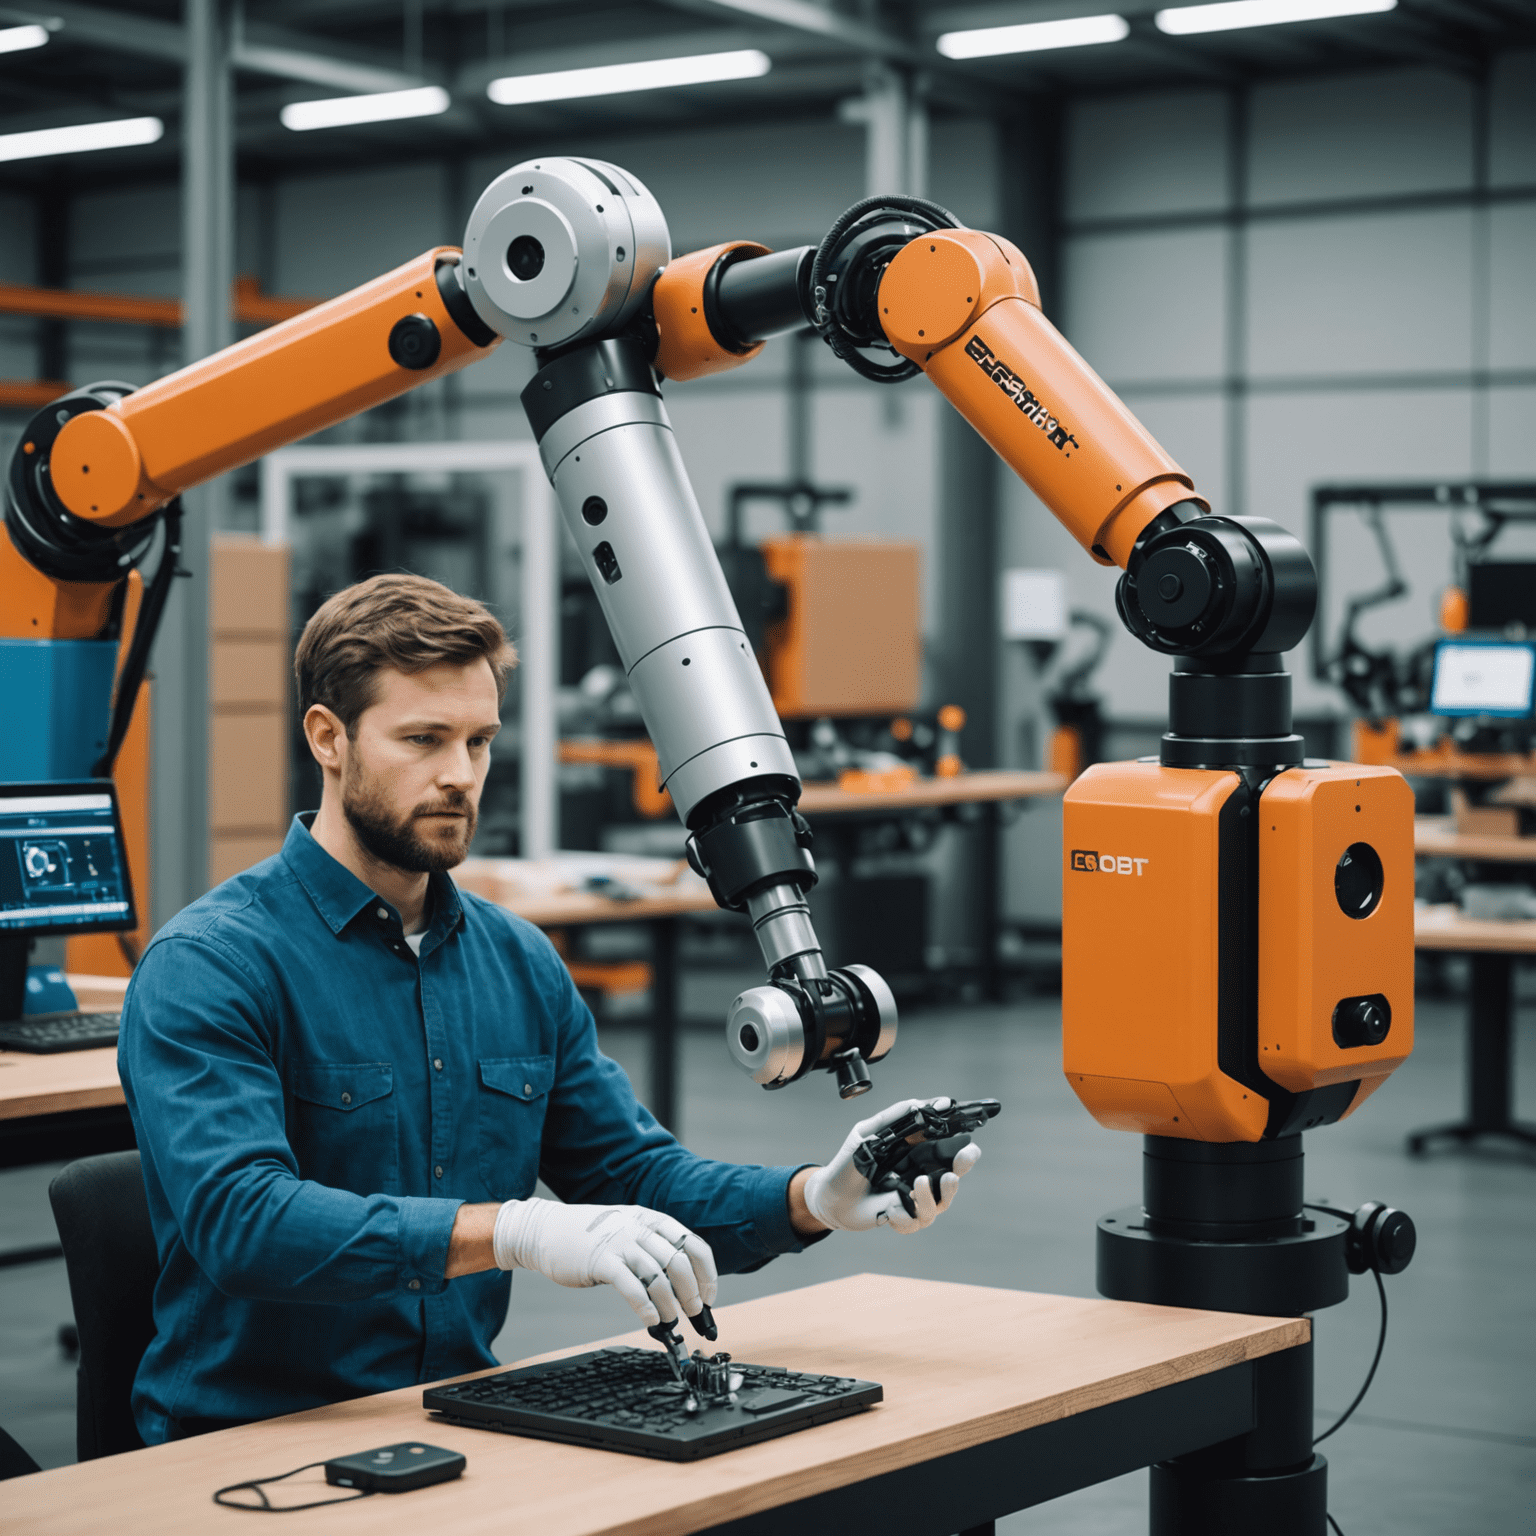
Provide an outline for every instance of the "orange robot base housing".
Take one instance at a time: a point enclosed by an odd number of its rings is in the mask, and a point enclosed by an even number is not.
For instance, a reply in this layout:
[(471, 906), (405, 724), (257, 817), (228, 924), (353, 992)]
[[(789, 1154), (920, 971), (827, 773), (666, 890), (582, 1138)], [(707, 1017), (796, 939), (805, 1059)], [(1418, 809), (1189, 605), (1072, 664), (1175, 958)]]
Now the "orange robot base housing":
[(1084, 1106), (1107, 1128), (1209, 1142), (1253, 1142), (1330, 1123), (1348, 1114), (1408, 1056), (1413, 1044), (1413, 795), (1401, 776), (1389, 768), (1330, 763), (1285, 770), (1257, 789), (1236, 771), (1172, 768), (1151, 761), (1091, 766), (1066, 792), (1064, 817), (1063, 978), (1064, 1070)]

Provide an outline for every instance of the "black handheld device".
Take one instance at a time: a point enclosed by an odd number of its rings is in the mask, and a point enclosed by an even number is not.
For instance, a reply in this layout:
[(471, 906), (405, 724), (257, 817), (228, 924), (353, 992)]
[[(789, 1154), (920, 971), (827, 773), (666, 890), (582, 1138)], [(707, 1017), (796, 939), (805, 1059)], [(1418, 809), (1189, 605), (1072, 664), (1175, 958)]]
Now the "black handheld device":
[(909, 1215), (917, 1215), (912, 1189), (917, 1178), (930, 1175), (936, 1195), (938, 1177), (952, 1169), (956, 1155), (973, 1140), (971, 1133), (1001, 1112), (1000, 1101), (993, 1099), (953, 1102), (942, 1111), (927, 1103), (914, 1108), (876, 1135), (865, 1140), (854, 1152), (854, 1167), (867, 1178), (875, 1192), (896, 1191)]
[(466, 1466), (466, 1457), (461, 1453), (417, 1442), (404, 1442), (329, 1460), (323, 1465), (328, 1484), (374, 1492), (405, 1492), (461, 1476)]

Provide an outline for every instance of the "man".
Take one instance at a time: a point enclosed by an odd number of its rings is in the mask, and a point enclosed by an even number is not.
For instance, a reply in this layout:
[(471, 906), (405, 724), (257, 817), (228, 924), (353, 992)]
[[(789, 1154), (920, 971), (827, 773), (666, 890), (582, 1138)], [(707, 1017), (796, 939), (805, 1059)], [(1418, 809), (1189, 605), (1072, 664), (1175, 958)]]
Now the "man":
[[(334, 595), (305, 627), (294, 661), (304, 731), (324, 779), (320, 811), (297, 817), (280, 852), (195, 902), (162, 929), (139, 961), (124, 1004), (119, 1057), (163, 1269), (155, 1293), (156, 1333), (135, 1380), (134, 1416), (148, 1443), (490, 1366), (517, 1266), (569, 1285), (613, 1284), (648, 1325), (713, 1302), (718, 1272), (751, 1269), (839, 1228), (917, 1230), (946, 1208), (974, 1156), (963, 1155), (936, 1191), (920, 1179), (911, 1219), (893, 1194), (875, 1195), (850, 1160), (860, 1138), (908, 1107), (909, 1100), (856, 1127), (829, 1166), (769, 1169), (702, 1160), (679, 1145), (635, 1099), (625, 1074), (598, 1050), (594, 1023), (551, 944), (532, 925), (457, 889), (447, 874), (469, 851), (513, 653), (487, 609), (423, 578), (390, 574)], [(531, 1199), (540, 1176), (560, 1199)]]

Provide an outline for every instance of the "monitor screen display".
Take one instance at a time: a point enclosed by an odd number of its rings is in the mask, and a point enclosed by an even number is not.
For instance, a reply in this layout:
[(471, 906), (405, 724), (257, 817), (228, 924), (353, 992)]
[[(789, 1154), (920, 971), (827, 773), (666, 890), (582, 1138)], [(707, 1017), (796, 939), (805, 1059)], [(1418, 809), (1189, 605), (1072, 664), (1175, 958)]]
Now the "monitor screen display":
[(109, 781), (0, 785), (0, 932), (59, 933), (132, 929), (137, 923), (115, 794)]
[(1443, 641), (1437, 646), (1430, 708), (1434, 714), (1449, 716), (1484, 715), (1520, 719), (1533, 713), (1533, 684), (1536, 680), (1536, 646), (1524, 643), (1502, 642)]

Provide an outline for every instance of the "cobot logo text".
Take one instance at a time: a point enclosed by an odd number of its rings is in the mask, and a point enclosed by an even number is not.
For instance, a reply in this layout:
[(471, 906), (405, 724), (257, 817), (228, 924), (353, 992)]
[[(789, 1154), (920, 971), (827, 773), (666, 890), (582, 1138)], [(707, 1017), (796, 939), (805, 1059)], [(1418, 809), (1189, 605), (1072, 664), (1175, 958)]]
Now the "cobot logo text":
[(1141, 876), (1146, 865), (1150, 862), (1149, 858), (1106, 854), (1084, 850), (1071, 850), (1070, 855), (1070, 869), (1083, 872)]

